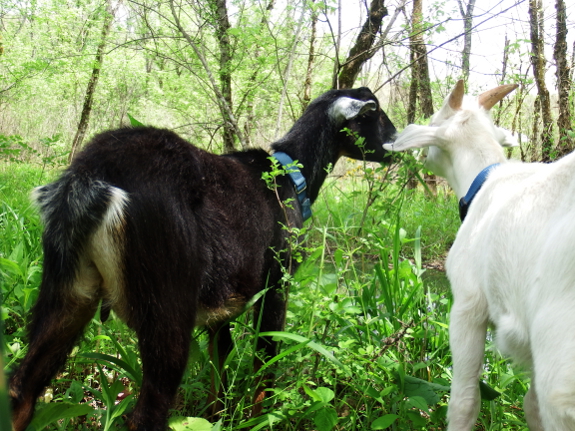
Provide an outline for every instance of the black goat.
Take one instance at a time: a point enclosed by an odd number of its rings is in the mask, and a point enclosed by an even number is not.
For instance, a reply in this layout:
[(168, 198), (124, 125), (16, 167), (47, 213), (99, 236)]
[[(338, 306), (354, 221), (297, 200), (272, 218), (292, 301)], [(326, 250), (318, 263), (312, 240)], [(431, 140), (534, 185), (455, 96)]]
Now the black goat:
[[(68, 355), (102, 300), (102, 312), (112, 309), (137, 333), (143, 366), (143, 382), (136, 406), (128, 421), (130, 430), (164, 430), (169, 408), (186, 367), (192, 328), (207, 325), (212, 342), (216, 342), (220, 364), (233, 347), (228, 324), (254, 295), (271, 285), (261, 302), (261, 331), (282, 330), (287, 303), (281, 287), (282, 268), (278, 260), (290, 261), (285, 225), (301, 227), (304, 199), (299, 200), (291, 176), (277, 176), (277, 190), (270, 190), (261, 176), (273, 168), (268, 152), (253, 150), (217, 156), (194, 147), (170, 131), (144, 127), (108, 131), (95, 137), (56, 182), (36, 189), (33, 196), (40, 209), (45, 226), (43, 238), (44, 270), (38, 300), (31, 313), (28, 352), (10, 380), (14, 431), (24, 431), (32, 417), (36, 399), (65, 362)], [(327, 168), (342, 156), (382, 162), (387, 159), (382, 144), (393, 139), (395, 129), (369, 88), (332, 90), (317, 98), (284, 137), (272, 145), (273, 151), (284, 153), (302, 164), (301, 173), (307, 182), (307, 195), (313, 203), (327, 174)], [(268, 359), (276, 355), (276, 344), (262, 336), (256, 345)], [(260, 410), (266, 387), (262, 384), (256, 391), (256, 413)], [(354, 134), (365, 138), (364, 146), (356, 146)], [(280, 203), (292, 199), (291, 207)]]

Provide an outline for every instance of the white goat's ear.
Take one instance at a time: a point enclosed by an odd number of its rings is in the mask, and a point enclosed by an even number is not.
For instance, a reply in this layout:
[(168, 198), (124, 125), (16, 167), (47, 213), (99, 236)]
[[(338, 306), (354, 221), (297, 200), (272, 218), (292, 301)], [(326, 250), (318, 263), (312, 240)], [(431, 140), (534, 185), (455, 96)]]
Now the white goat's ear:
[(377, 108), (377, 104), (374, 100), (363, 101), (347, 97), (339, 97), (332, 105), (330, 111), (331, 116), (339, 122), (352, 119), (369, 111), (375, 111)]
[(500, 127), (496, 127), (497, 135), (497, 139), (501, 146), (506, 148), (515, 147), (519, 146), (519, 143), (515, 136), (512, 135), (509, 131), (505, 129)]
[(421, 148), (428, 147), (432, 145), (437, 145), (438, 141), (438, 128), (436, 127), (410, 124), (399, 134), (394, 142), (389, 144), (384, 144), (384, 149), (397, 152), (415, 148)]

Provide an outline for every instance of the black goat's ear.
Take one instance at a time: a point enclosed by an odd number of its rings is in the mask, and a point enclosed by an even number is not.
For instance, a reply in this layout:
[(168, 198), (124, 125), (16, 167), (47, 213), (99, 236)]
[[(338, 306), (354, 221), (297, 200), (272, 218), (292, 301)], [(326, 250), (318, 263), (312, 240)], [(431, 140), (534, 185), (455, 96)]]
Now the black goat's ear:
[(369, 111), (373, 111), (377, 110), (377, 103), (372, 100), (363, 101), (347, 97), (339, 97), (332, 105), (330, 109), (330, 115), (339, 122), (352, 119)]

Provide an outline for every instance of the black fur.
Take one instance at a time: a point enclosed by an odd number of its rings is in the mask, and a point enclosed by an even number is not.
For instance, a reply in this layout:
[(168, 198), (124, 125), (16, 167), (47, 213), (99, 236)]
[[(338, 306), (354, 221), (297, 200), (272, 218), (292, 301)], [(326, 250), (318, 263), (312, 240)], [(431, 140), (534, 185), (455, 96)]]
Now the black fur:
[[(45, 223), (43, 242), (45, 261), (39, 298), (33, 309), (29, 330), (30, 343), (28, 353), (10, 380), (10, 391), (13, 403), (13, 426), (16, 431), (23, 431), (31, 419), (36, 399), (64, 363), (69, 352), (103, 300), (103, 310), (114, 309), (138, 335), (144, 378), (138, 402), (129, 420), (131, 430), (162, 430), (166, 425), (167, 413), (187, 363), (191, 331), (198, 320), (207, 325), (221, 363), (232, 347), (228, 323), (256, 293), (271, 285), (261, 307), (261, 331), (281, 330), (284, 324), (286, 301), (280, 283), (282, 271), (277, 252), (286, 266), (290, 259), (284, 225), (301, 227), (302, 218), (297, 199), (287, 211), (262, 179), (262, 173), (271, 170), (269, 154), (262, 150), (252, 150), (220, 156), (196, 148), (170, 131), (144, 127), (109, 131), (96, 136), (76, 158), (59, 180), (36, 191), (36, 199)], [(304, 165), (302, 171), (308, 182), (308, 196), (314, 201), (327, 174), (326, 168), (342, 155), (382, 162), (387, 156), (381, 145), (394, 137), (395, 129), (369, 89), (331, 91), (315, 100), (287, 134), (271, 146), (275, 151), (283, 151)], [(366, 110), (347, 120), (336, 118), (330, 107), (342, 96), (370, 102), (375, 110)], [(280, 201), (296, 198), (290, 177), (280, 175), (277, 179)], [(275, 342), (261, 338), (257, 345), (269, 359), (276, 354)], [(345, 127), (365, 137), (365, 153), (354, 145), (355, 137), (340, 131)], [(265, 388), (264, 381), (257, 391), (255, 413), (260, 412)], [(214, 386), (210, 400), (215, 401), (218, 389)]]

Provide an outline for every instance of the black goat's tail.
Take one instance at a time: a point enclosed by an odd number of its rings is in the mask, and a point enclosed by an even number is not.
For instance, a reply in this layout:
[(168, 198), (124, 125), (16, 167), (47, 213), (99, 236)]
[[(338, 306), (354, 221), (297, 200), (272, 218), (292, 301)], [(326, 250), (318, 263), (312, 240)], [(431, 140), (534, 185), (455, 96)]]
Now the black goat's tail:
[(38, 207), (45, 227), (43, 237), (44, 267), (41, 296), (78, 296), (93, 299), (102, 283), (105, 270), (116, 272), (107, 276), (117, 277), (122, 253), (123, 231), (125, 220), (125, 208), (129, 200), (126, 192), (103, 181), (94, 179), (89, 176), (67, 171), (58, 181), (35, 189), (31, 197)]
[(31, 318), (28, 324), (28, 352), (10, 379), (10, 393), (13, 408), (12, 423), (15, 430), (23, 430), (27, 428), (33, 414), (35, 401), (43, 389), (62, 366), (86, 326), (95, 314), (100, 300), (105, 300), (109, 311), (110, 306), (121, 305), (122, 291), (122, 268), (125, 216), (128, 200), (126, 192), (81, 172), (73, 172), (69, 170), (56, 182), (36, 189), (32, 197), (39, 209), (45, 226), (43, 236), (44, 266), (38, 299), (32, 309)]

